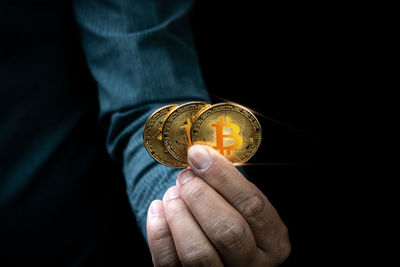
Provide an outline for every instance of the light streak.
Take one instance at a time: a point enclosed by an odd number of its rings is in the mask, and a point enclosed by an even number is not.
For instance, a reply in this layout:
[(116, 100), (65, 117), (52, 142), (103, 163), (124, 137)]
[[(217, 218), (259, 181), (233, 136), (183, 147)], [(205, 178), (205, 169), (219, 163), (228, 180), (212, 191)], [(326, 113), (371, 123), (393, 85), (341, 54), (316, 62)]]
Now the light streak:
[(267, 163), (268, 162), (262, 163), (256, 163), (247, 162), (243, 163), (234, 163), (235, 166), (300, 166), (305, 164), (303, 163), (280, 163), (282, 162), (277, 163), (273, 162)]
[[(303, 134), (310, 137), (314, 137), (313, 136), (302, 130), (291, 126), (287, 124), (270, 117), (267, 116), (250, 108), (246, 107), (248, 109), (257, 115), (273, 122), (277, 124), (292, 130)], [(210, 95), (226, 102), (229, 102), (241, 105), (241, 104), (235, 102), (218, 96), (213, 94), (209, 93)]]

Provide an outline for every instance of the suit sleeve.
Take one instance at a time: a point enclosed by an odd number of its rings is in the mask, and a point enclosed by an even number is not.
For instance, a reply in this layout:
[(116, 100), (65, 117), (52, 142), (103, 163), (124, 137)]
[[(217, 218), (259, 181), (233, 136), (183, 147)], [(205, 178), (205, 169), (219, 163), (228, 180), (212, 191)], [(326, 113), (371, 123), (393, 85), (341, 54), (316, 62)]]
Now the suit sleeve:
[(167, 104), (198, 100), (210, 101), (203, 82), (192, 38), (188, 16), (192, 5), (192, 0), (75, 0), (74, 5), (74, 14), (80, 30), (81, 39), (89, 68), (98, 85), (98, 97), (100, 109), (99, 119), (107, 131), (106, 147), (111, 157), (121, 164), (127, 184), (127, 193), (139, 227), (146, 239), (146, 215), (148, 206), (153, 199), (160, 199), (167, 188), (175, 184), (176, 177), (179, 170), (170, 168), (157, 163), (149, 156), (143, 145), (142, 137), (144, 124), (149, 115), (157, 108)]

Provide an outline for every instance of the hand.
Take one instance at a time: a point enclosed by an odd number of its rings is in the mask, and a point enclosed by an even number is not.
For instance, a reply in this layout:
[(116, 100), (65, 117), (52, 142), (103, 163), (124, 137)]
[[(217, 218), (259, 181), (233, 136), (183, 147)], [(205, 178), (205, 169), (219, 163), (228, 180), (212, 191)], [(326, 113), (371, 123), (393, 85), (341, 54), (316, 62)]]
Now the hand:
[(274, 208), (263, 193), (237, 170), (234, 165), (210, 147), (201, 145), (194, 145), (188, 150), (188, 155), (190, 167), (182, 171), (178, 176), (176, 185), (167, 190), (162, 201), (158, 200), (153, 201), (149, 208), (147, 220), (147, 235), (154, 265), (163, 266), (276, 266), (283, 262), (289, 255), (291, 247), (287, 229)]

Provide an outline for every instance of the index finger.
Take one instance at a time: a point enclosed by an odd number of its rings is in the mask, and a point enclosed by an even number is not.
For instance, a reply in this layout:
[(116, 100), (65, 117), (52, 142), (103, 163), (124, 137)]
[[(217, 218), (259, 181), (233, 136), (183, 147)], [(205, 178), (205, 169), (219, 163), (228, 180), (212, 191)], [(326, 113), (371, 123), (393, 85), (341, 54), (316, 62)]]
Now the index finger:
[(193, 145), (188, 152), (188, 158), (190, 166), (193, 172), (211, 186), (231, 204), (243, 217), (248, 223), (254, 235), (258, 247), (266, 252), (278, 252), (275, 250), (288, 249), (279, 246), (289, 246), (287, 229), (275, 209), (268, 200), (266, 196), (253, 184), (244, 177), (231, 162), (209, 146), (201, 145)]

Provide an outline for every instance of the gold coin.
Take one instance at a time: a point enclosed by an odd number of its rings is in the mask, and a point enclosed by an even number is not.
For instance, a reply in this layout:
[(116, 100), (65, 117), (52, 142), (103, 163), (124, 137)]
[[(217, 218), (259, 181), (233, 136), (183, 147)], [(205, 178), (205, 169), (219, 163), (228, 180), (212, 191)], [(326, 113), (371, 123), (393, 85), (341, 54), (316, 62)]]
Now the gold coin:
[(162, 137), (162, 126), (164, 122), (167, 115), (175, 109), (178, 105), (172, 104), (158, 109), (149, 117), (145, 124), (143, 132), (143, 141), (146, 149), (149, 154), (157, 161), (167, 166), (172, 167), (179, 168), (183, 168), (187, 166), (187, 164), (179, 161), (172, 157), (166, 149), (163, 142)]
[(168, 116), (165, 121), (162, 132), (163, 134), (163, 139), (165, 147), (174, 158), (180, 161), (187, 163), (187, 149), (191, 146), (190, 131), (193, 119), (202, 108), (207, 104), (203, 102), (190, 102), (181, 105), (174, 109)]
[(205, 144), (211, 146), (235, 164), (243, 163), (250, 159), (256, 152), (260, 145), (262, 137), (261, 125), (253, 113), (244, 107), (234, 103), (220, 103), (212, 106), (202, 111), (192, 125), (191, 132), (191, 139), (194, 144)]

